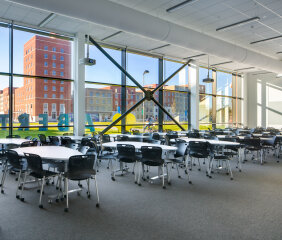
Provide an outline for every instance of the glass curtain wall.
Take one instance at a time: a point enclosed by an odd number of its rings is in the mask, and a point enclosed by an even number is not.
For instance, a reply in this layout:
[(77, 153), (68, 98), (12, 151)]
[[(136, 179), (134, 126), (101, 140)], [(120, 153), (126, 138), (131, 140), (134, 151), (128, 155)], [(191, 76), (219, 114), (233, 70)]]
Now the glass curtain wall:
[[(72, 59), (73, 46), (72, 42), (72, 38), (56, 35), (32, 29), (16, 26), (1, 24), (0, 31), (0, 50), (1, 54), (0, 63), (0, 82), (1, 80), (0, 95), (1, 137), (5, 137), (9, 134), (19, 135), (22, 137), (30, 136), (37, 137), (39, 133), (50, 135), (73, 134), (73, 100)], [(9, 49), (13, 49), (12, 56), (9, 52)]]

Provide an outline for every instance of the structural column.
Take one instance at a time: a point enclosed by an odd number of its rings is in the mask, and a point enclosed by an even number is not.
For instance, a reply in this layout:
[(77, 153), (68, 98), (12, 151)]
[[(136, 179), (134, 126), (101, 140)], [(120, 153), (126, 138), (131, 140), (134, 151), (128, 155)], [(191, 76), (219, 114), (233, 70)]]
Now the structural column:
[[(159, 85), (163, 83), (163, 73), (164, 71), (163, 66), (164, 62), (162, 58), (160, 58), (159, 61), (159, 68), (158, 66), (159, 74)], [(159, 129), (158, 127), (159, 132), (162, 132), (163, 130), (163, 115), (164, 115), (162, 110), (159, 107), (158, 112), (158, 117)], [(159, 98), (158, 100), (160, 104), (164, 107), (166, 107), (163, 104), (163, 89), (162, 87), (159, 91)]]
[(75, 38), (74, 45), (73, 63), (74, 69), (74, 135), (83, 135), (85, 131), (85, 65), (83, 64), (79, 64), (79, 60), (85, 57), (85, 34), (79, 33), (77, 33)]
[(199, 129), (199, 70), (198, 66), (191, 64), (188, 71), (189, 75), (190, 89), (190, 108), (191, 118), (190, 116), (191, 122), (191, 128), (194, 129)]

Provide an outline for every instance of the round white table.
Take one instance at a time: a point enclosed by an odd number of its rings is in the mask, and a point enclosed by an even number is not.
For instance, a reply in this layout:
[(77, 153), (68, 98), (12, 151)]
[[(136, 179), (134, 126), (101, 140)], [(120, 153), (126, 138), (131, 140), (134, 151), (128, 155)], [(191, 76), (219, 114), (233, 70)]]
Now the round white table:
[(4, 145), (11, 144), (20, 145), (24, 142), (26, 142), (30, 141), (30, 140), (18, 138), (0, 138), (0, 144)]
[(205, 139), (191, 138), (183, 137), (185, 138), (179, 138), (189, 143), (189, 141), (195, 141), (208, 142), (213, 145), (219, 145), (223, 146), (227, 145), (230, 146), (236, 146), (234, 145), (239, 146), (240, 144), (241, 143), (227, 141), (213, 140), (209, 139)]

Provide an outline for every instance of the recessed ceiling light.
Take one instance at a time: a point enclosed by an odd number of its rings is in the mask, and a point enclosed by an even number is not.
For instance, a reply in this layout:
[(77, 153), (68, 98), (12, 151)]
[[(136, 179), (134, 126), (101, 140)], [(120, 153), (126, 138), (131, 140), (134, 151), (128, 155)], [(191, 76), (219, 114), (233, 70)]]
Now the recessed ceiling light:
[(217, 28), (216, 31), (220, 31), (228, 29), (235, 27), (238, 27), (251, 22), (258, 21), (261, 19), (258, 17), (254, 17), (249, 19), (248, 19), (234, 23), (223, 27)]
[(166, 44), (161, 46), (148, 50), (148, 51), (152, 51), (155, 50), (169, 46), (170, 46), (170, 44)]
[(232, 61), (227, 61), (225, 62), (218, 63), (214, 64), (209, 65), (211, 66), (216, 66), (226, 64), (232, 63)]
[(115, 36), (123, 32), (121, 31), (117, 31), (119, 32), (116, 32), (100, 40), (102, 41), (106, 40)]
[(277, 36), (269, 38), (264, 39), (251, 42), (250, 44), (255, 44), (268, 41), (274, 40), (280, 38), (282, 38), (282, 35), (278, 35), (280, 36)]
[(184, 1), (178, 4), (167, 9), (165, 10), (169, 13), (170, 13), (177, 10), (182, 8), (186, 6), (188, 4), (196, 1), (198, 0), (187, 0), (185, 1)]
[(49, 14), (43, 21), (41, 21), (38, 25), (39, 27), (43, 27), (56, 17), (56, 14), (54, 13)]

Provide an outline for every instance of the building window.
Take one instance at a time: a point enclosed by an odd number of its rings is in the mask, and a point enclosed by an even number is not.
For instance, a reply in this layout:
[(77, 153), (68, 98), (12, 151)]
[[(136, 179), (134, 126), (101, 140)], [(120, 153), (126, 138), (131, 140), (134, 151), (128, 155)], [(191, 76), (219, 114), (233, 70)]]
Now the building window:
[(64, 95), (62, 93), (60, 96), (61, 99), (64, 99)]
[(56, 83), (56, 80), (52, 80), (52, 83)]
[(48, 67), (48, 62), (44, 62), (44, 66), (47, 67)]
[(98, 91), (96, 94), (96, 95), (98, 98), (100, 94), (99, 93)]
[(44, 79), (44, 83), (48, 83), (48, 80), (46, 79)]
[(56, 71), (54, 69), (52, 72), (53, 77), (54, 76), (56, 75)]
[(56, 98), (56, 94), (52, 94), (52, 97), (53, 99)]
[(92, 91), (90, 91), (89, 94), (89, 96), (93, 96), (94, 95)]
[(48, 50), (48, 46), (44, 46), (44, 50)]
[(64, 92), (64, 87), (60, 87), (60, 91), (63, 92)]
[(92, 106), (93, 102), (93, 99), (90, 99), (90, 103)]
[(64, 56), (61, 56), (60, 59), (62, 61), (64, 61)]
[(64, 72), (60, 72), (60, 76), (63, 77), (64, 76)]
[(56, 47), (53, 47), (52, 50), (54, 52), (56, 52)]
[(53, 68), (56, 68), (56, 63), (53, 62), (52, 65)]
[(48, 54), (44, 54), (44, 59), (48, 59)]
[(56, 86), (52, 86), (52, 91), (56, 91)]
[(64, 81), (61, 81), (61, 84), (64, 84)]
[(48, 91), (48, 86), (44, 85), (44, 91)]
[(61, 53), (64, 53), (64, 49), (62, 48), (60, 49)]
[(56, 55), (52, 55), (52, 59), (55, 60), (56, 60)]
[(62, 64), (60, 66), (62, 70), (64, 68), (64, 64)]
[(45, 93), (44, 96), (44, 98), (48, 98), (48, 94)]
[(48, 70), (45, 69), (44, 71), (44, 75), (48, 75)]

